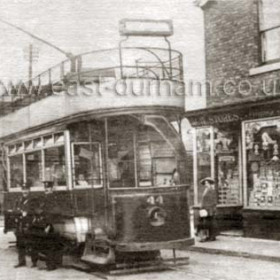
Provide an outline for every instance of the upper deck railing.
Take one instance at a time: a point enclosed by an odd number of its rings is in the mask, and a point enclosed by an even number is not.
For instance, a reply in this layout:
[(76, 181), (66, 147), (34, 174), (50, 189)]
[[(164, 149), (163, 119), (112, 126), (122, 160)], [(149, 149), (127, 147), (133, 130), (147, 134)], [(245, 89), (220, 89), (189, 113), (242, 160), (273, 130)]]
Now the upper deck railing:
[(183, 82), (183, 67), (182, 54), (175, 50), (159, 48), (129, 47), (124, 47), (120, 48), (93, 51), (75, 56), (71, 59), (68, 59), (50, 68), (36, 76), (31, 80), (9, 88), (8, 92), (0, 97), (1, 104), (0, 107), (0, 116), (19, 109), (30, 104), (54, 94), (56, 92), (60, 92), (67, 91), (67, 88), (74, 83), (80, 84), (101, 83), (109, 79), (121, 80), (122, 79), (142, 79), (178, 81)]

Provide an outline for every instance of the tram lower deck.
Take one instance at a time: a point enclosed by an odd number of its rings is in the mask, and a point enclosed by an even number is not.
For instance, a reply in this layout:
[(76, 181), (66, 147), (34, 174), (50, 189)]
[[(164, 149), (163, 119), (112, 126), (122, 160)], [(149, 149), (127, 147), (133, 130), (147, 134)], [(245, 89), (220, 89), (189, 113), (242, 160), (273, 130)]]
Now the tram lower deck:
[(75, 121), (58, 127), (51, 132), (41, 131), (20, 137), (20, 141), (8, 141), (6, 145), (8, 190), (5, 194), (6, 224), (6, 231), (14, 228), (10, 218), (16, 200), (21, 192), (21, 185), (25, 182), (31, 186), (31, 196), (36, 197), (43, 195), (43, 181), (51, 181), (54, 185), (54, 190), (56, 202), (59, 207), (59, 218), (54, 222), (53, 227), (63, 240), (69, 241), (67, 246), (82, 246), (83, 250), (81, 258), (88, 262), (105, 264), (115, 262), (120, 252), (130, 254), (134, 252), (156, 252), (161, 249), (168, 248), (179, 248), (183, 245), (190, 245), (194, 242), (190, 237), (190, 230), (188, 209), (186, 177), (186, 157), (183, 145), (173, 126), (162, 115), (144, 114), (134, 114)]

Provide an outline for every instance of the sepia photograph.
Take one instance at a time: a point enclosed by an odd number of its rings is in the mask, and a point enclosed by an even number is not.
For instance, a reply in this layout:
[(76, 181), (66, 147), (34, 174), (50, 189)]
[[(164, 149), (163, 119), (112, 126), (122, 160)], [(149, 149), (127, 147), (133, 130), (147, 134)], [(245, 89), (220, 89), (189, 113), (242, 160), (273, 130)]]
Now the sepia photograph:
[(0, 280), (75, 280), (182, 280), (279, 280), (280, 270), (280, 1), (273, 0), (0, 0), (0, 264)]

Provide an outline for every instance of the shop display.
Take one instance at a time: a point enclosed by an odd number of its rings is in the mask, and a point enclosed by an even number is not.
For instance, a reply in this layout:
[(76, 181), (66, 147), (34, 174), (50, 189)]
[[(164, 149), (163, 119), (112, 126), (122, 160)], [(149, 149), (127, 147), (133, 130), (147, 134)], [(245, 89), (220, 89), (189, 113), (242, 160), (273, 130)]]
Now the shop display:
[[(210, 176), (214, 176), (215, 178), (219, 205), (240, 205), (240, 189), (239, 166), (238, 138), (239, 134), (238, 132), (227, 128), (223, 129), (211, 127), (205, 127), (203, 128), (197, 128), (196, 133), (197, 157), (198, 183), (203, 178)], [(201, 188), (198, 188), (198, 200), (201, 200)], [(214, 170), (214, 174), (210, 173)]]
[(245, 123), (245, 135), (251, 137), (245, 139), (246, 143), (247, 163), (247, 180), (248, 202), (248, 207), (261, 208), (280, 208), (280, 169), (279, 154), (280, 132), (280, 119), (269, 119), (252, 122)]
[(218, 203), (221, 205), (236, 205), (240, 203), (240, 183), (239, 179), (238, 158), (238, 134), (233, 131), (223, 131), (216, 129), (215, 134), (215, 141), (214, 139), (215, 147), (215, 152), (217, 175), (216, 175), (218, 186)]

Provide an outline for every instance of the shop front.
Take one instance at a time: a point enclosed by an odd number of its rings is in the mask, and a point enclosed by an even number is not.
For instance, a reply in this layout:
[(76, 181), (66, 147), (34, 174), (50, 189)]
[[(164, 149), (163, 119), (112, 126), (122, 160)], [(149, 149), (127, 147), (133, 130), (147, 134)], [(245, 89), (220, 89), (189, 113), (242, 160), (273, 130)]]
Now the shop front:
[(215, 178), (218, 203), (217, 219), (220, 231), (233, 230), (243, 230), (244, 236), (280, 240), (280, 122), (279, 98), (273, 98), (269, 100), (265, 99), (256, 101), (211, 108), (189, 112), (186, 115), (192, 126), (193, 144), (193, 157), (194, 205), (200, 205), (203, 189), (199, 182), (202, 178), (210, 176)]

